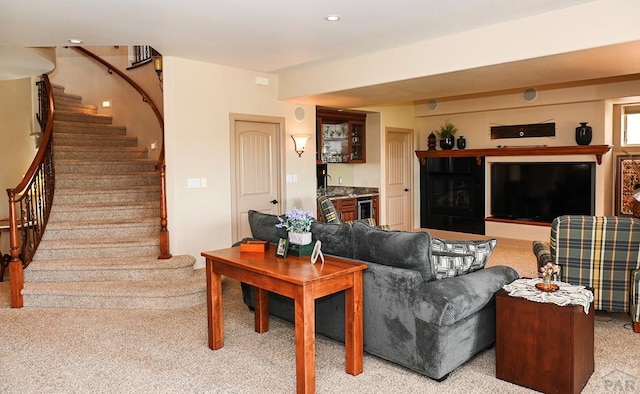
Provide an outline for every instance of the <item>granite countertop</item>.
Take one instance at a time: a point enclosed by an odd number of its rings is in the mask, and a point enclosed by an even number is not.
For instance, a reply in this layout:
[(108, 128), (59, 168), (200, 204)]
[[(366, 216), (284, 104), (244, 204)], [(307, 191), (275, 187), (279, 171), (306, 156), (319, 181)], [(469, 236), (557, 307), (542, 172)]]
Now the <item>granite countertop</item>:
[(370, 187), (360, 187), (338, 186), (328, 186), (326, 191), (321, 188), (317, 190), (317, 196), (325, 195), (331, 199), (352, 198), (367, 197), (379, 195), (379, 189)]

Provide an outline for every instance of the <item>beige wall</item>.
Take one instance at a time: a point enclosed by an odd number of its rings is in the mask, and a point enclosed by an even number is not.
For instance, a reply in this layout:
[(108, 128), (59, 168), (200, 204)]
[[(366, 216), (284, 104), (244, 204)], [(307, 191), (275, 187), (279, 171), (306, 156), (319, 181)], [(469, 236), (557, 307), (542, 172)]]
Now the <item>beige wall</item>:
[[(306, 115), (301, 123), (294, 118), (294, 111), (298, 103), (278, 101), (276, 76), (173, 57), (165, 57), (165, 116), (169, 225), (172, 254), (190, 254), (197, 257), (202, 265), (201, 251), (230, 247), (232, 239), (231, 228), (230, 130), (229, 113), (281, 117), (285, 119), (284, 154), (285, 174), (297, 175), (298, 183), (286, 183), (286, 198), (280, 209), (287, 210), (296, 207), (315, 212), (315, 138), (310, 139), (306, 152), (300, 158), (294, 151), (290, 134), (315, 134), (315, 107), (303, 104)], [(209, 187), (197, 189), (187, 189), (187, 178), (207, 178)], [(269, 86), (256, 85), (256, 76), (269, 78)]]
[[(161, 146), (161, 132), (160, 125), (148, 104), (143, 101), (141, 96), (121, 78), (117, 75), (108, 73), (106, 67), (70, 48), (58, 47), (56, 51), (57, 57), (57, 67), (50, 75), (51, 82), (65, 87), (65, 92), (82, 96), (82, 100), (84, 104), (96, 105), (100, 114), (113, 116), (113, 125), (127, 125), (127, 136), (138, 137), (140, 147), (147, 147), (150, 159), (157, 159), (159, 152), (158, 148), (154, 151), (150, 149), (151, 143), (155, 141), (157, 146)], [(127, 46), (86, 47), (87, 49), (101, 57), (126, 74), (146, 91), (154, 101), (162, 114), (163, 106), (163, 97), (158, 78), (151, 63), (130, 70), (126, 70), (129, 64)], [(113, 105), (109, 108), (103, 108), (101, 104), (105, 100), (110, 100)]]
[[(590, 86), (540, 91), (536, 100), (532, 102), (525, 102), (521, 93), (515, 94), (439, 103), (438, 109), (431, 111), (426, 104), (417, 105), (415, 109), (418, 134), (418, 149), (427, 150), (427, 135), (448, 119), (459, 128), (458, 135), (464, 135), (467, 140), (467, 148), (494, 148), (498, 145), (516, 146), (535, 145), (562, 146), (575, 146), (575, 128), (582, 122), (588, 122), (593, 128), (594, 137), (591, 144), (619, 145), (619, 134), (614, 133), (614, 124), (620, 125), (614, 115), (614, 104), (621, 102), (630, 102), (629, 97), (636, 95), (640, 90), (640, 80)], [(596, 215), (611, 215), (614, 211), (615, 152), (604, 154), (602, 165), (596, 165)], [(556, 126), (556, 137), (490, 140), (490, 126), (536, 123), (554, 122)], [(549, 239), (549, 227), (518, 225), (499, 223), (486, 223), (486, 235), (526, 240)], [(504, 157), (487, 157), (486, 177), (487, 185), (490, 181), (488, 167), (492, 162), (507, 161), (584, 161), (595, 162), (595, 157), (587, 155), (570, 155), (566, 156)], [(416, 206), (415, 219), (419, 224), (419, 206)], [(486, 211), (489, 216), (489, 192), (487, 189), (487, 198)], [(414, 196), (419, 202), (419, 193)], [(542, 173), (540, 181), (545, 181)]]
[[(34, 91), (35, 79), (29, 78), (0, 81), (0, 147), (2, 147), (2, 158), (0, 166), (0, 218), (8, 218), (9, 210), (8, 197), (5, 189), (16, 187), (31, 163), (36, 152), (35, 141), (30, 135), (32, 130), (39, 131), (39, 127), (35, 118), (35, 108), (33, 102), (38, 93)], [(1, 253), (8, 253), (9, 246), (7, 233), (2, 233), (0, 248)]]

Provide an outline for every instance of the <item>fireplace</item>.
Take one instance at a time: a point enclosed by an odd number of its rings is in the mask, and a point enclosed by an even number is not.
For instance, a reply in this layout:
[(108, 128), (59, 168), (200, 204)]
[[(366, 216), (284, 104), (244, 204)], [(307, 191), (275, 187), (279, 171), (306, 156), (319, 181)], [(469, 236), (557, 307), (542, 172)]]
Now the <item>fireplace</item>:
[(485, 184), (484, 157), (479, 165), (474, 157), (462, 158), (427, 158), (425, 165), (421, 167), (421, 227), (428, 228), (470, 233), (485, 234)]

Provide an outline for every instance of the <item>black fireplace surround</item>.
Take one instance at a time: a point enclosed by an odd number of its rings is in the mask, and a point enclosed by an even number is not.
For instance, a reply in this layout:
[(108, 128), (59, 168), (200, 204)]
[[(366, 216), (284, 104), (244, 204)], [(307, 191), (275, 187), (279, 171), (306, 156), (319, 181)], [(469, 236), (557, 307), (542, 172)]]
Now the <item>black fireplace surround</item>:
[(468, 233), (485, 234), (485, 172), (484, 158), (478, 164), (475, 157), (461, 157), (459, 158), (427, 158), (425, 165), (421, 167), (421, 227)]

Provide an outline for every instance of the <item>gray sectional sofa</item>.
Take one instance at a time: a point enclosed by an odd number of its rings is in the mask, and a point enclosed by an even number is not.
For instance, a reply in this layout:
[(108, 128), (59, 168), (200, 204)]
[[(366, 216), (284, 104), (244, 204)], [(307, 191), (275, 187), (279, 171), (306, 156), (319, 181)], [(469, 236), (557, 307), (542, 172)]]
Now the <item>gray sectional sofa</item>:
[[(323, 253), (364, 261), (368, 266), (363, 277), (364, 351), (398, 364), (437, 380), (443, 380), (452, 371), (478, 353), (492, 346), (495, 341), (495, 293), (519, 276), (511, 267), (501, 266), (483, 268), (495, 244), (495, 240), (461, 242), (433, 239), (425, 232), (384, 231), (359, 222), (349, 224), (328, 224), (317, 222), (312, 225), (313, 240), (321, 240)], [(316, 332), (339, 341), (344, 341), (344, 292), (316, 300)], [(253, 237), (275, 243), (287, 232), (274, 226), (278, 221), (276, 216), (249, 211), (249, 220)], [(294, 307), (291, 299), (271, 293), (269, 297), (269, 310), (271, 314), (290, 321), (294, 321)], [(250, 308), (254, 305), (253, 288), (243, 283), (243, 300)]]

